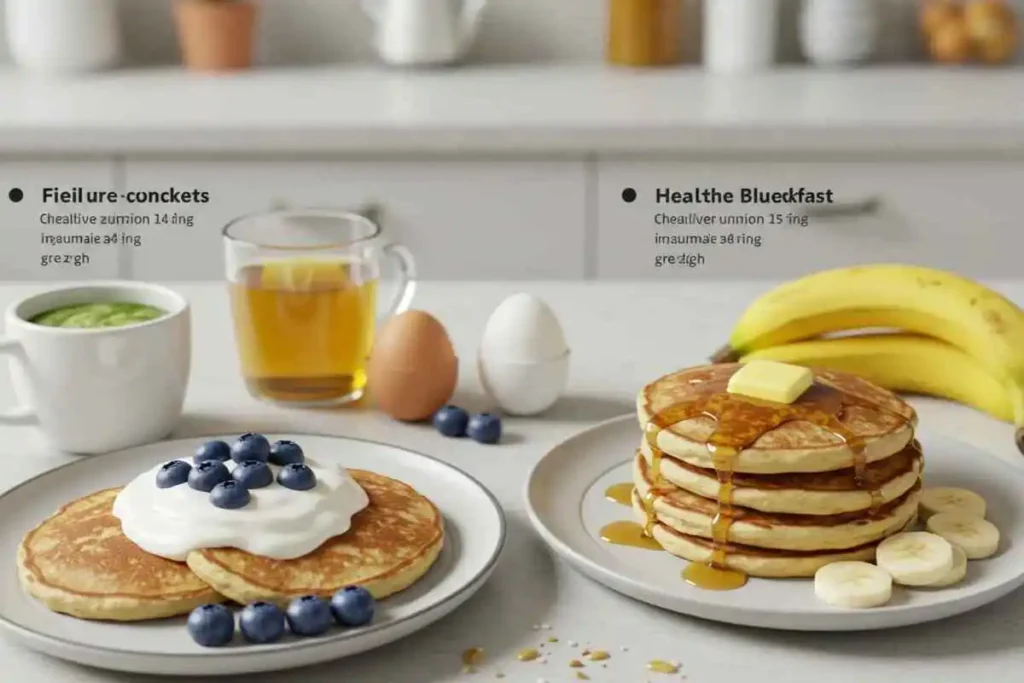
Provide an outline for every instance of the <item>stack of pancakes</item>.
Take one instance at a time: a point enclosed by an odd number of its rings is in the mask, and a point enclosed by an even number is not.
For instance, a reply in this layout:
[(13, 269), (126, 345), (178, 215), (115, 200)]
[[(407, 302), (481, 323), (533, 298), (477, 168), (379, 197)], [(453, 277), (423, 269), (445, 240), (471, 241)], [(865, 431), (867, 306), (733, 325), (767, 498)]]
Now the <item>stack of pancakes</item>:
[[(638, 417), (645, 434), (633, 465), (633, 509), (649, 534), (668, 551), (687, 560), (711, 563), (756, 577), (806, 577), (827, 563), (843, 560), (872, 560), (877, 543), (916, 521), (923, 458), (914, 434), (917, 419), (914, 409), (896, 395), (853, 375), (816, 369), (814, 386), (790, 407), (726, 394), (727, 382), (740, 365), (724, 364), (682, 370), (645, 385), (638, 398)], [(682, 414), (693, 416), (667, 426)], [(715, 444), (735, 444), (735, 448), (715, 448)]]
[(172, 562), (143, 551), (122, 534), (120, 522), (111, 512), (119, 488), (99, 491), (67, 504), (24, 536), (18, 552), (19, 575), (23, 588), (51, 610), (86, 619), (136, 621), (183, 615), (201, 604), (229, 601), (244, 604), (262, 600), (284, 605), (295, 597), (312, 594), (327, 597), (346, 585), (361, 585), (379, 599), (405, 589), (421, 578), (436, 560), (443, 544), (442, 516), (434, 505), (407, 484), (369, 471), (348, 470), (367, 493), (371, 504), (353, 517), (351, 530), (331, 539), (307, 555), (292, 560), (277, 560), (227, 548), (191, 551), (185, 563)]

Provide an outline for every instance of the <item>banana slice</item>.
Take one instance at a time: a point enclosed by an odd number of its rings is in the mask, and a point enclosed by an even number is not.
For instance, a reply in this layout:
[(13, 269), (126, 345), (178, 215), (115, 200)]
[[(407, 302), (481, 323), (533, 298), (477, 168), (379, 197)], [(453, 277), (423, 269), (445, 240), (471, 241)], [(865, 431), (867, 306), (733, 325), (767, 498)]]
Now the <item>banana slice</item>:
[(947, 575), (939, 581), (928, 585), (927, 588), (938, 588), (951, 586), (959, 582), (964, 579), (966, 575), (968, 558), (962, 548), (957, 545), (953, 544), (953, 555), (954, 553), (953, 567)]
[(926, 525), (929, 531), (940, 536), (949, 542), (962, 548), (968, 559), (982, 559), (992, 556), (998, 549), (1000, 538), (1000, 534), (996, 526), (988, 521), (968, 514), (949, 512), (943, 512), (931, 516)]
[(879, 566), (890, 574), (896, 583), (911, 586), (926, 586), (941, 580), (952, 570), (954, 562), (952, 545), (946, 539), (936, 534), (927, 532), (902, 532), (883, 540), (878, 546), (876, 552), (876, 561)]
[(966, 489), (951, 487), (935, 487), (933, 488), (924, 488), (921, 493), (919, 506), (920, 516), (924, 521), (934, 514), (944, 512), (955, 512), (969, 514), (975, 517), (984, 518), (986, 513), (986, 500), (975, 492)]
[(824, 602), (832, 606), (848, 608), (869, 608), (883, 605), (890, 600), (892, 591), (892, 577), (884, 570), (870, 563), (859, 561), (841, 561), (826, 565), (818, 569), (814, 577), (814, 588), (816, 596)]

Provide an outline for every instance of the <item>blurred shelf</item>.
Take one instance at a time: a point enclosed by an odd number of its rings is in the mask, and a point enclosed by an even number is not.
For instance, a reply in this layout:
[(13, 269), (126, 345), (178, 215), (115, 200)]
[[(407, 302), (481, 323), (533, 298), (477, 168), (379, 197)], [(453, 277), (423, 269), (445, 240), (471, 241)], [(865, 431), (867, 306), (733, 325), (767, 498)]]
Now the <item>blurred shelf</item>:
[(628, 71), (584, 65), (466, 67), (452, 70), (408, 72), (360, 67), (255, 70), (234, 75), (196, 75), (173, 69), (119, 71), (76, 78), (47, 79), (0, 69), (0, 154), (44, 154), (308, 153), (312, 154), (587, 153), (865, 153), (1024, 154), (1024, 69), (983, 70), (928, 67), (870, 68), (835, 72), (789, 67), (758, 76), (714, 77), (694, 68)]

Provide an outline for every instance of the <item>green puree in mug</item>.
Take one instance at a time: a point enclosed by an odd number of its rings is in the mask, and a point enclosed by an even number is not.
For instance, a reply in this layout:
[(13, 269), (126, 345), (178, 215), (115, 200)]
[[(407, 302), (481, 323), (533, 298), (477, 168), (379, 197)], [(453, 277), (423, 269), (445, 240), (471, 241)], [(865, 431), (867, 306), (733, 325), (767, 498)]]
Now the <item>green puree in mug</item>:
[(30, 322), (44, 326), (70, 328), (102, 328), (119, 327), (147, 322), (166, 315), (166, 311), (153, 306), (135, 303), (116, 303), (86, 303), (59, 307), (33, 317)]

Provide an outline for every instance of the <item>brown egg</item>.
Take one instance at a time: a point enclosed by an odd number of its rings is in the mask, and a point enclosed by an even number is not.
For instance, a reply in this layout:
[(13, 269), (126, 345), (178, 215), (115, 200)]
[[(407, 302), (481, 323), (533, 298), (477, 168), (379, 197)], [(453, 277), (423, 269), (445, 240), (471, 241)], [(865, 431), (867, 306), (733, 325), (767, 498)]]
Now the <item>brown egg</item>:
[(429, 418), (450, 399), (457, 382), (458, 362), (446, 330), (434, 317), (422, 311), (413, 310), (392, 318), (378, 333), (368, 364), (368, 383), (378, 408), (396, 420), (419, 421)]
[(973, 43), (962, 21), (949, 21), (938, 26), (929, 38), (929, 49), (933, 59), (939, 62), (954, 64), (966, 63), (973, 57)]

